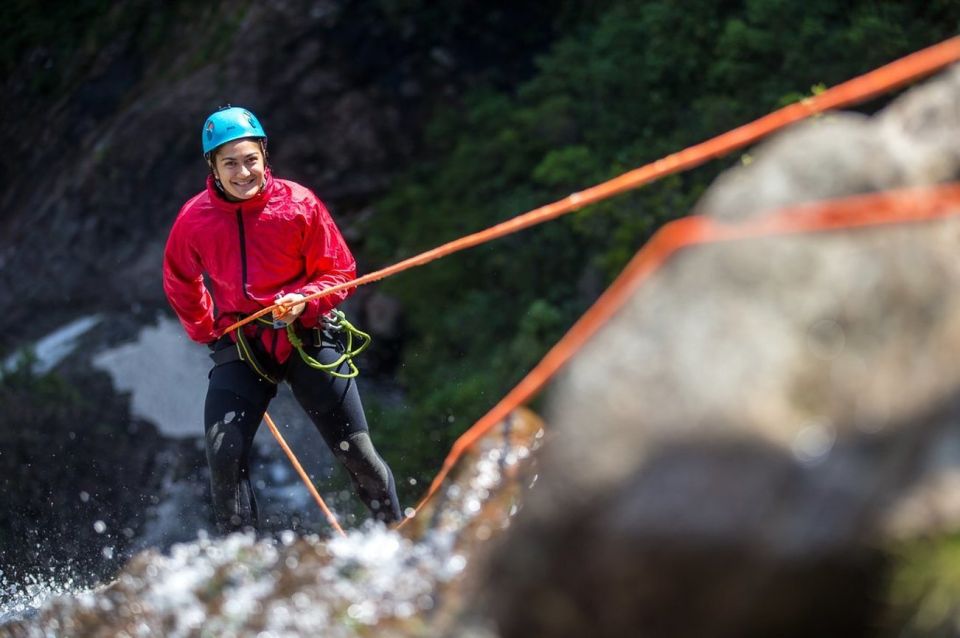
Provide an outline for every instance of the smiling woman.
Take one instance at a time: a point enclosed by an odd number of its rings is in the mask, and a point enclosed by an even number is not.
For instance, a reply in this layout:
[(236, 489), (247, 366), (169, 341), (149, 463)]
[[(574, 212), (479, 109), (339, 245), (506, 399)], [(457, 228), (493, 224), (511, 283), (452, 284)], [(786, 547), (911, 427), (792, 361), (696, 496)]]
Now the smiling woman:
[[(345, 352), (344, 334), (331, 311), (350, 294), (350, 290), (299, 303), (305, 297), (355, 278), (355, 261), (331, 215), (312, 191), (294, 182), (273, 177), (267, 165), (266, 134), (256, 117), (247, 109), (228, 107), (210, 115), (202, 132), (203, 151), (210, 169), (206, 189), (185, 203), (173, 225), (165, 249), (163, 279), (165, 294), (190, 338), (211, 347), (213, 362), (204, 408), (204, 423), (215, 513), (222, 532), (258, 526), (257, 507), (249, 473), (249, 459), (254, 437), (270, 401), (277, 395), (277, 383), (286, 381), (334, 454), (349, 472), (359, 496), (378, 521), (393, 522), (401, 517), (392, 471), (374, 449), (359, 395)], [(279, 302), (289, 309), (265, 324), (253, 323), (230, 333), (226, 329), (240, 319)]]
[(227, 199), (234, 201), (246, 200), (259, 193), (265, 184), (265, 150), (262, 142), (251, 139), (242, 139), (225, 144), (212, 153), (211, 169), (217, 183), (224, 192)]

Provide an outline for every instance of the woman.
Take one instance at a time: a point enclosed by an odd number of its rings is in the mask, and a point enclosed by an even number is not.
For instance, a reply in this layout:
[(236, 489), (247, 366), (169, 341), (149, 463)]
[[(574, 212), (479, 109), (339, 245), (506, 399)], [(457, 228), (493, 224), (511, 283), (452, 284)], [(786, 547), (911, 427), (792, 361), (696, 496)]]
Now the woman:
[[(270, 400), (277, 394), (277, 382), (285, 380), (337, 459), (348, 469), (357, 493), (376, 519), (389, 523), (401, 518), (392, 472), (373, 447), (355, 381), (345, 377), (347, 362), (342, 362), (334, 376), (307, 363), (310, 359), (329, 365), (342, 361), (343, 345), (327, 314), (350, 294), (347, 290), (298, 304), (304, 297), (355, 278), (355, 260), (326, 208), (310, 190), (296, 183), (273, 177), (266, 162), (266, 133), (255, 116), (245, 108), (225, 107), (207, 118), (202, 133), (203, 152), (210, 170), (205, 189), (185, 203), (173, 224), (164, 253), (163, 280), (165, 293), (190, 338), (211, 348), (215, 364), (210, 373), (204, 412), (206, 443), (215, 515), (222, 533), (258, 526), (257, 507), (250, 479), (249, 460), (255, 434)], [(279, 302), (289, 309), (274, 318), (273, 326), (254, 323), (225, 335), (223, 330), (241, 318)]]

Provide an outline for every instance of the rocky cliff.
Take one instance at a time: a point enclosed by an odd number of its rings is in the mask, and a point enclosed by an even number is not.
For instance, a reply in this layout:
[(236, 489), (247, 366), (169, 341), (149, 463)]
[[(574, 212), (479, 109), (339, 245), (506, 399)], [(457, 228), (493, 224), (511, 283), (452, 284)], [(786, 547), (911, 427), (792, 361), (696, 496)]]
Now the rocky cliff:
[(523, 8), (464, 2), (444, 8), (410, 7), (402, 11), (384, 3), (327, 0), (272, 2), (158, 3), (145, 0), (118, 4), (89, 0), (72, 9), (26, 10), (9, 37), (16, 49), (8, 54), (0, 132), (6, 151), (0, 165), (6, 187), (0, 197), (0, 297), (6, 304), (0, 323), (0, 350), (15, 349), (27, 337), (36, 337), (81, 312), (97, 309), (122, 317), (165, 306), (158, 275), (165, 236), (180, 205), (202, 187), (206, 169), (199, 150), (199, 128), (208, 113), (226, 103), (245, 105), (259, 114), (267, 129), (275, 172), (310, 186), (329, 204), (362, 261), (364, 238), (351, 231), (352, 220), (373, 214), (368, 205), (393, 175), (407, 166), (433, 105), (452, 100), (478, 79), (500, 83), (530, 72), (532, 56), (549, 41), (556, 8), (548, 4)]

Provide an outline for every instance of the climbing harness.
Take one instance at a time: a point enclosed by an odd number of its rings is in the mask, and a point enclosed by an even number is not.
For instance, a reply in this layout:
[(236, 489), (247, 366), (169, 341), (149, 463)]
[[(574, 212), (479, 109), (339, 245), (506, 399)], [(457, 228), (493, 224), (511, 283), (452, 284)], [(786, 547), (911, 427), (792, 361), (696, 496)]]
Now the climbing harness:
[[(339, 333), (344, 335), (344, 342), (335, 342), (343, 350), (337, 359), (329, 363), (321, 363), (307, 352), (304, 342), (293, 324), (279, 324), (266, 317), (259, 317), (254, 321), (258, 328), (256, 335), (258, 339), (264, 329), (278, 329), (285, 328), (288, 339), (306, 365), (313, 369), (324, 371), (334, 377), (344, 379), (356, 378), (360, 371), (352, 359), (367, 349), (373, 339), (369, 334), (359, 329), (347, 319), (342, 311), (334, 309), (323, 316), (322, 326), (312, 328), (312, 346), (317, 347), (331, 343), (329, 336), (324, 340), (324, 333), (330, 335)], [(282, 375), (278, 368), (263, 360), (262, 356), (258, 356), (248, 337), (243, 330), (237, 330), (236, 347), (215, 351), (211, 356), (217, 365), (238, 360), (246, 362), (256, 374), (266, 381), (275, 385), (279, 383)], [(343, 363), (348, 366), (348, 372), (338, 372)]]
[[(338, 359), (328, 364), (321, 363), (307, 353), (303, 347), (302, 341), (290, 324), (286, 326), (289, 341), (298, 352), (304, 362), (311, 368), (324, 371), (334, 377), (347, 379), (356, 377), (360, 372), (353, 361), (353, 357), (357, 356), (367, 349), (372, 340), (369, 334), (360, 330), (347, 320), (345, 314), (337, 309), (332, 309), (324, 318), (323, 326), (326, 330), (333, 333), (344, 333), (346, 342), (343, 346), (344, 350)], [(321, 328), (313, 328), (315, 345), (320, 345), (322, 336)], [(336, 371), (344, 363), (348, 364), (349, 372), (341, 373)], [(359, 345), (354, 347), (355, 336), (359, 341)]]

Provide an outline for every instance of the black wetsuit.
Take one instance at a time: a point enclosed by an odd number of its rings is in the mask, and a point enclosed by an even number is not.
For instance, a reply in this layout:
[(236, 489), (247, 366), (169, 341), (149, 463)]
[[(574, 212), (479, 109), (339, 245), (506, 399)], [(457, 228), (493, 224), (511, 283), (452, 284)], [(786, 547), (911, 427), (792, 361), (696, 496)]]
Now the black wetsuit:
[[(250, 479), (249, 460), (254, 438), (270, 400), (276, 396), (277, 386), (263, 379), (243, 361), (236, 360), (214, 366), (211, 371), (205, 405), (206, 450), (210, 471), (214, 511), (221, 533), (250, 528), (258, 529), (258, 510)], [(376, 519), (389, 523), (400, 519), (401, 515), (392, 472), (373, 446), (355, 380), (338, 378), (305, 364), (295, 350), (279, 371), (290, 386), (296, 399), (313, 422), (334, 455), (348, 470), (358, 495)], [(325, 365), (336, 360), (342, 351), (337, 338), (324, 331), (321, 346), (306, 346), (306, 352)], [(223, 337), (213, 346), (215, 351), (236, 347), (229, 337)], [(345, 362), (338, 371), (342, 373), (348, 368)]]

